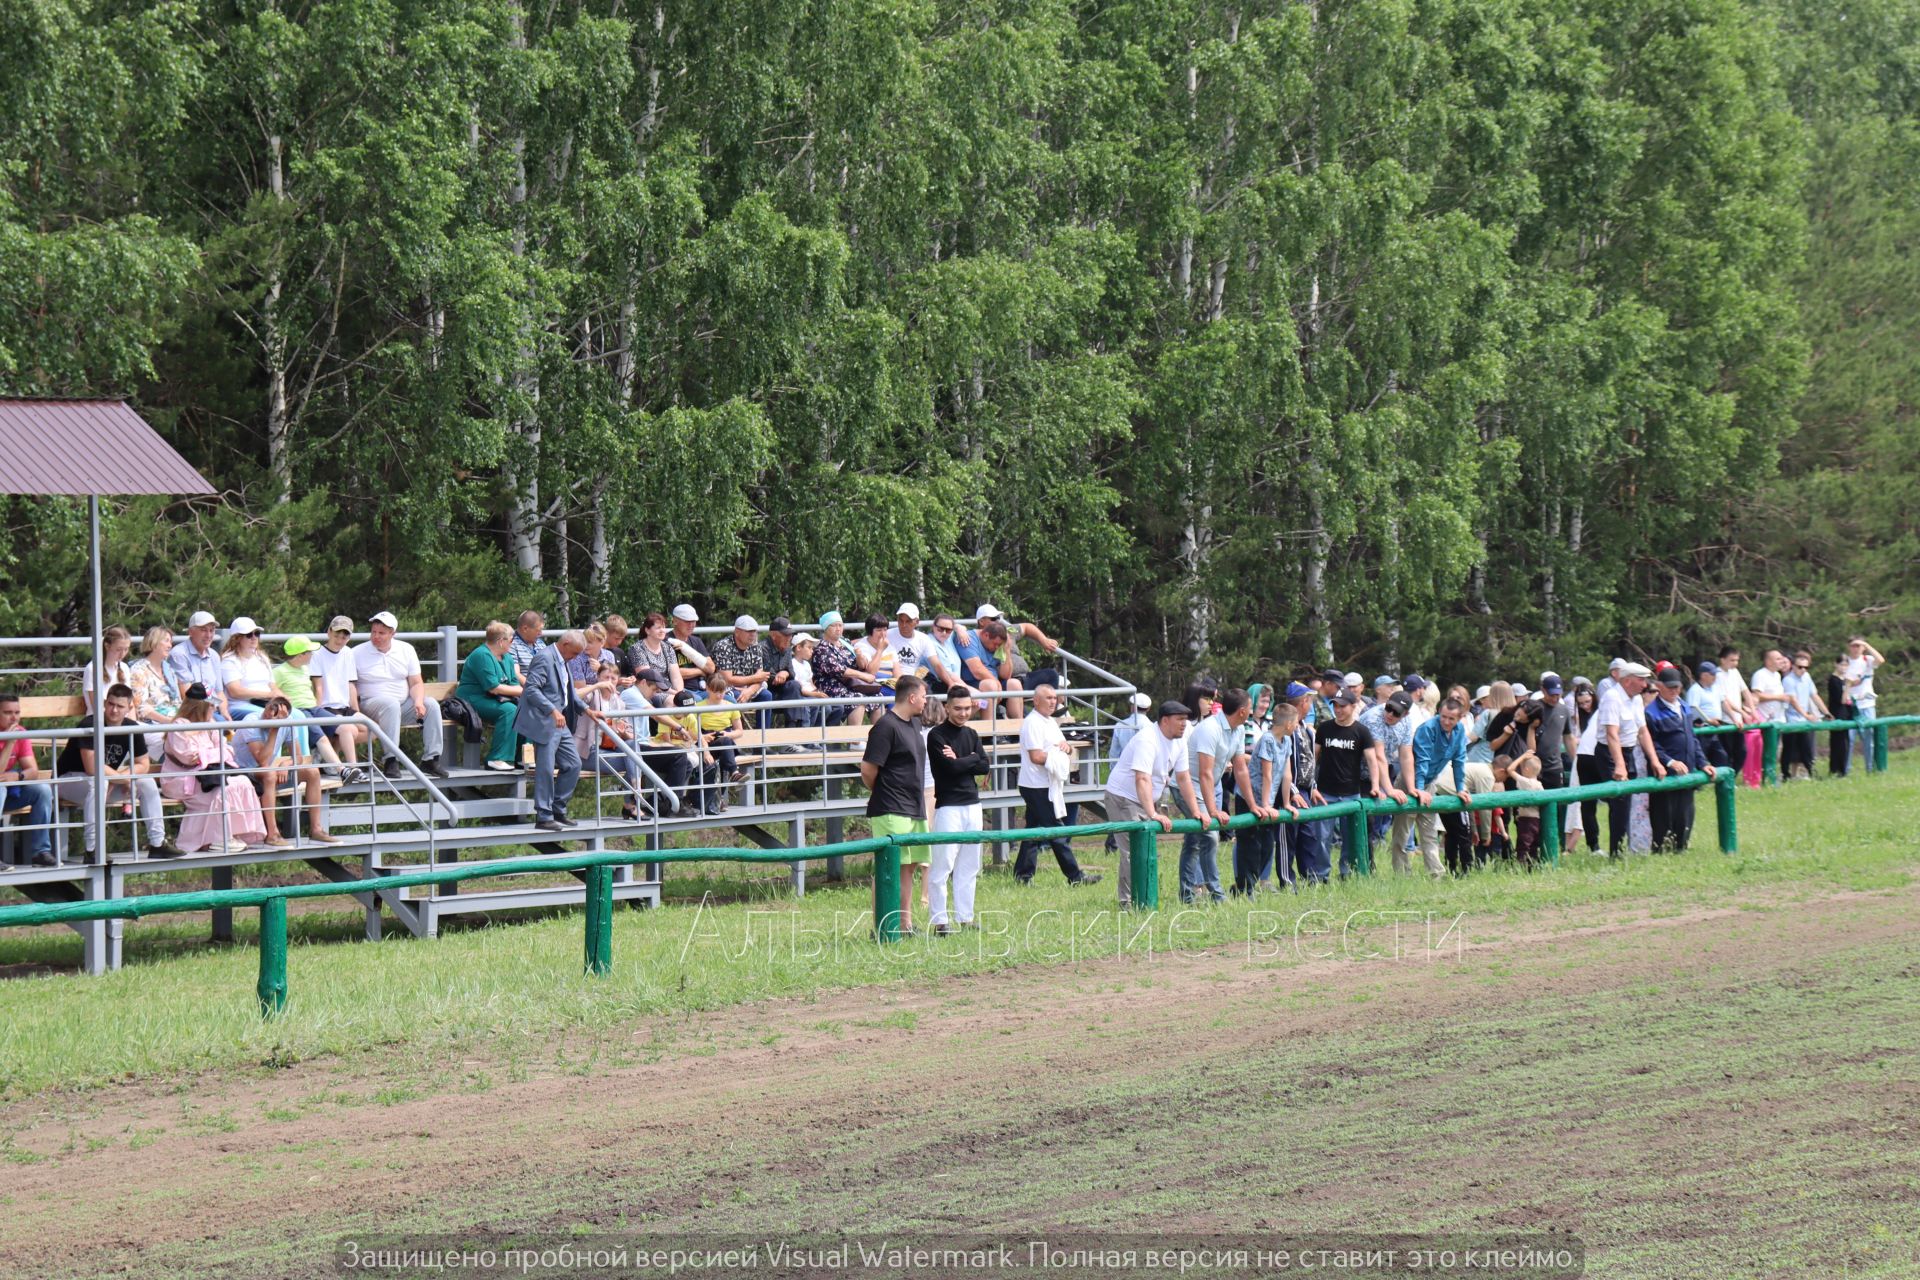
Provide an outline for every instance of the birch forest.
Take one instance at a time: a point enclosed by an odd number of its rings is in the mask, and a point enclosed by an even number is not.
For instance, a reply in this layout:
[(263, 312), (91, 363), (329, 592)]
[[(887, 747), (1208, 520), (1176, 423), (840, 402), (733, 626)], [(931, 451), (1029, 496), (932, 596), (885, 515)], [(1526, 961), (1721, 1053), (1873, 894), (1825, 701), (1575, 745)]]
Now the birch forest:
[[(0, 395), (124, 395), (224, 492), (219, 501), (116, 500), (108, 512), (111, 611), (135, 627), (204, 606), (288, 629), (386, 606), (408, 626), (479, 624), (532, 603), (570, 621), (694, 601), (710, 618), (996, 601), (1137, 679), (1207, 667), (1239, 680), (1311, 662), (1449, 673), (1791, 640), (1828, 657), (1862, 629), (1892, 658), (1920, 655), (1920, 437), (1913, 414), (1920, 294), (1920, 0), (0, 0)], [(0, 630), (74, 635), (86, 618), (84, 507), (0, 497)]]

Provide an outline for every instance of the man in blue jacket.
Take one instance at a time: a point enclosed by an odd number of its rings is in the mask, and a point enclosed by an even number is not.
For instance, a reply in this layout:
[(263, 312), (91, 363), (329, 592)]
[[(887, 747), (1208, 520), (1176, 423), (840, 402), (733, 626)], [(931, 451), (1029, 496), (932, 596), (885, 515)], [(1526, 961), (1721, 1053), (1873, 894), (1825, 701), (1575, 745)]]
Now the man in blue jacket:
[[(1465, 775), (1466, 730), (1461, 722), (1466, 709), (1457, 698), (1448, 698), (1441, 703), (1437, 714), (1419, 726), (1413, 736), (1414, 775), (1412, 781), (1416, 800), (1423, 805), (1431, 805), (1435, 795), (1466, 794)], [(1420, 813), (1415, 820), (1427, 873), (1436, 878), (1446, 875), (1449, 868), (1464, 873), (1472, 861), (1471, 831), (1463, 813)], [(1440, 829), (1445, 827), (1447, 860), (1441, 858)]]
[[(1658, 695), (1645, 711), (1646, 725), (1658, 759), (1664, 764), (1669, 776), (1710, 769), (1707, 759), (1695, 730), (1700, 723), (1699, 713), (1682, 699), (1683, 677), (1678, 669), (1670, 666), (1662, 671), (1656, 684)], [(1654, 792), (1648, 797), (1652, 847), (1656, 851), (1682, 852), (1687, 848), (1694, 820), (1695, 794), (1692, 789)]]
[(538, 650), (525, 677), (514, 731), (535, 746), (535, 826), (543, 831), (560, 832), (579, 824), (566, 815), (582, 767), (573, 731), (580, 715), (587, 712), (577, 697), (566, 664), (585, 650), (585, 636), (579, 630), (568, 630), (551, 647)]

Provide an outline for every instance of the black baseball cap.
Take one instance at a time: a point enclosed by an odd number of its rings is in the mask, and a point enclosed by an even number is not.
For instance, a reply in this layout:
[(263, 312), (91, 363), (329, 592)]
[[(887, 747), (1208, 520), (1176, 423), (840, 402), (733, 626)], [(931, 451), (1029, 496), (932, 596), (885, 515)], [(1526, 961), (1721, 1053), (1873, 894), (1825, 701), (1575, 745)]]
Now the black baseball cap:
[(1395, 694), (1386, 701), (1385, 709), (1392, 712), (1398, 716), (1404, 717), (1409, 711), (1411, 707), (1411, 699), (1403, 692)]
[(771, 634), (788, 634), (792, 628), (791, 620), (783, 615), (774, 617), (770, 622), (767, 629)]
[(1321, 679), (1338, 683), (1342, 682), (1344, 678), (1344, 673), (1336, 669), (1329, 668), (1322, 671), (1320, 674)]
[(1359, 696), (1344, 688), (1332, 696), (1331, 703), (1336, 706), (1357, 704), (1360, 700)]

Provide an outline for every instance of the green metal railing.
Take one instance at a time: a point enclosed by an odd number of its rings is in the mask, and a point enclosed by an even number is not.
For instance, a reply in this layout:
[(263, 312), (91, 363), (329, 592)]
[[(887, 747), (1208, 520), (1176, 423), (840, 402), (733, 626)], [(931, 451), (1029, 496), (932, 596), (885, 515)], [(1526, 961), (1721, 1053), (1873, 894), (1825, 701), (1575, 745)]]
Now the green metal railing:
[[(289, 899), (358, 895), (516, 874), (583, 871), (586, 887), (584, 972), (601, 977), (612, 968), (613, 867), (617, 865), (714, 861), (784, 865), (860, 853), (874, 854), (873, 891), (874, 938), (883, 944), (900, 939), (899, 891), (902, 847), (953, 842), (954, 833), (921, 832), (838, 842), (799, 849), (704, 848), (613, 851), (510, 859), (339, 882), (175, 893), (0, 908), (0, 928), (111, 919), (132, 919), (159, 914), (259, 906), (261, 913), (257, 997), (263, 1016), (278, 1015), (287, 1005), (288, 904)], [(1375, 815), (1468, 812), (1499, 808), (1538, 808), (1541, 812), (1544, 857), (1557, 865), (1562, 847), (1561, 815), (1565, 805), (1667, 791), (1715, 787), (1718, 843), (1723, 854), (1737, 853), (1736, 771), (1726, 767), (1656, 779), (1629, 779), (1530, 792), (1504, 791), (1436, 796), (1431, 804), (1351, 799), (1262, 820), (1245, 813), (1221, 823), (1184, 818), (1173, 821), (1170, 833), (1231, 832), (1268, 822), (1283, 824), (1330, 820), (1344, 823), (1344, 839), (1360, 874), (1372, 874), (1368, 819)], [(996, 843), (1126, 833), (1134, 909), (1153, 910), (1159, 905), (1157, 838), (1165, 829), (1155, 822), (1127, 821), (991, 832)], [(1845, 721), (1776, 727), (1789, 732), (1860, 726), (1862, 722)], [(1920, 723), (1920, 715), (1864, 722), (1884, 733), (1885, 725)]]
[(1866, 753), (1865, 766), (1868, 772), (1884, 772), (1890, 747), (1890, 727), (1920, 725), (1920, 715), (1898, 715), (1863, 719), (1790, 722), (1773, 721), (1752, 725), (1706, 725), (1696, 728), (1695, 735), (1721, 735), (1758, 730), (1762, 737), (1762, 778), (1765, 785), (1776, 785), (1779, 781), (1779, 751), (1781, 736), (1787, 733), (1834, 731), (1870, 731), (1871, 749)]

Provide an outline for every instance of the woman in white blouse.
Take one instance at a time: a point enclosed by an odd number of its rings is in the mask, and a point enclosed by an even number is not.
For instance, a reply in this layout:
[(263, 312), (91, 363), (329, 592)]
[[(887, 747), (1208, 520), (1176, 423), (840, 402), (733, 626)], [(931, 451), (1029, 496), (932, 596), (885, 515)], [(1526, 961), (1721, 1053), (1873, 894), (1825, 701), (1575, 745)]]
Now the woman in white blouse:
[(221, 679), (229, 700), (229, 716), (236, 721), (256, 712), (278, 691), (272, 679), (271, 664), (261, 650), (260, 639), (261, 630), (251, 617), (239, 617), (231, 624), (221, 657)]
[(93, 714), (100, 700), (101, 691), (116, 684), (131, 685), (132, 673), (126, 660), (131, 650), (131, 634), (124, 626), (109, 626), (102, 634), (105, 679), (97, 679), (93, 662), (89, 661), (82, 671), (82, 695), (87, 714)]

